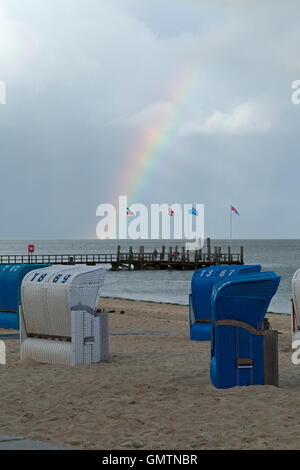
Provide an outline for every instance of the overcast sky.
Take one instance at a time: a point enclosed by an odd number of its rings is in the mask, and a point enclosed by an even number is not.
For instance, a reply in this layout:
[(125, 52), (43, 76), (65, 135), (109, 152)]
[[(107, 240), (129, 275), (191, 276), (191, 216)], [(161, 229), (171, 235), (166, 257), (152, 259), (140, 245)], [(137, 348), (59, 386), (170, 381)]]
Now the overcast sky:
[[(291, 103), (291, 83), (300, 77), (300, 4), (298, 0), (82, 0), (0, 0), (0, 79), (6, 83), (6, 105), (0, 105), (1, 198), (0, 211), (0, 237), (58, 237), (77, 238), (96, 237), (96, 207), (102, 203), (116, 203), (118, 195), (129, 194), (129, 203), (205, 203), (205, 236), (228, 237), (229, 204), (236, 206), (241, 215), (234, 218), (233, 236), (243, 238), (300, 238), (299, 200), (300, 174), (300, 107)], [(150, 145), (153, 134), (158, 139), (155, 147)]]

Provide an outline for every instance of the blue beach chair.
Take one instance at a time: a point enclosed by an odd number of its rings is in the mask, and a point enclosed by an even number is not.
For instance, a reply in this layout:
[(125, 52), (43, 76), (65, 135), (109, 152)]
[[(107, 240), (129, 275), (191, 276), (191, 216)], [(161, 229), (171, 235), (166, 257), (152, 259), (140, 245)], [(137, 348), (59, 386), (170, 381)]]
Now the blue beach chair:
[(273, 384), (278, 386), (278, 331), (263, 329), (264, 318), (271, 300), (277, 290), (280, 280), (280, 276), (273, 272), (260, 272), (228, 279), (214, 286), (212, 296), (212, 327), (211, 350), (211, 380), (216, 388), (228, 388), (236, 386)]
[(262, 269), (260, 265), (219, 265), (206, 268), (199, 268), (193, 275), (191, 283), (191, 290), (192, 292), (189, 297), (189, 309), (190, 331), (190, 339), (200, 341), (209, 341), (211, 337), (211, 296), (214, 285), (222, 280), (234, 277), (241, 274), (247, 274), (253, 272), (258, 272)]
[(27, 273), (33, 270), (47, 267), (49, 265), (41, 264), (24, 264), (14, 265), (9, 264), (5, 265), (0, 265), (0, 328), (15, 329), (19, 329), (19, 316), (18, 312), (20, 299), (21, 295), (20, 291), (22, 280)]

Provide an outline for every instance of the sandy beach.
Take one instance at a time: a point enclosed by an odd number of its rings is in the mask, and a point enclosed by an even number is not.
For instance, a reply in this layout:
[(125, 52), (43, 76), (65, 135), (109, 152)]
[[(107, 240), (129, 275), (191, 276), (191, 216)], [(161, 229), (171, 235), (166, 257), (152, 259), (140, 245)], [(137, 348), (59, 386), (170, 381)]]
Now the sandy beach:
[[(1, 382), (0, 434), (22, 435), (27, 438), (87, 449), (300, 449), (300, 425), (298, 413), (300, 402), (300, 366), (293, 365), (291, 361), (290, 316), (268, 314), (272, 327), (280, 331), (279, 342), (280, 387), (266, 386), (243, 387), (224, 390), (216, 390), (209, 379), (210, 342), (190, 342), (188, 327), (188, 308), (184, 306), (110, 299), (102, 299), (101, 306), (109, 311), (109, 332), (163, 331), (165, 334), (114, 334), (110, 336), (110, 363), (72, 368), (40, 364), (29, 361), (19, 361), (19, 340), (7, 340), (7, 364), (0, 366)], [(1, 329), (0, 334), (16, 332)]]

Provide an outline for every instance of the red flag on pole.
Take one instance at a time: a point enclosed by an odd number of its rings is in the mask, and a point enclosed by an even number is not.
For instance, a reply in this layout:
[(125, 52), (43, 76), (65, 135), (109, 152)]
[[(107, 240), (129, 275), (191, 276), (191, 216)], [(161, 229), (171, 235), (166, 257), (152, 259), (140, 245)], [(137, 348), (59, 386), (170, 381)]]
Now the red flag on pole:
[(234, 206), (231, 205), (231, 212), (235, 213), (236, 215), (240, 215), (238, 211), (236, 210)]

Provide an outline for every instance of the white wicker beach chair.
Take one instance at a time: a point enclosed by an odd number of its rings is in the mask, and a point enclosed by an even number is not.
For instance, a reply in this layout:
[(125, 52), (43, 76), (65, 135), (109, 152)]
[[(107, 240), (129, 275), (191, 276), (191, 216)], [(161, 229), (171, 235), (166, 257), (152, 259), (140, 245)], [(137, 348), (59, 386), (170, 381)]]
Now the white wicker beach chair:
[(20, 326), (21, 359), (30, 358), (45, 363), (72, 365), (87, 364), (102, 362), (107, 362), (109, 358), (108, 333), (108, 314), (97, 309), (100, 296), (100, 292), (104, 282), (104, 277), (107, 267), (71, 266), (56, 265), (51, 267), (32, 271), (24, 277), (21, 287)]

